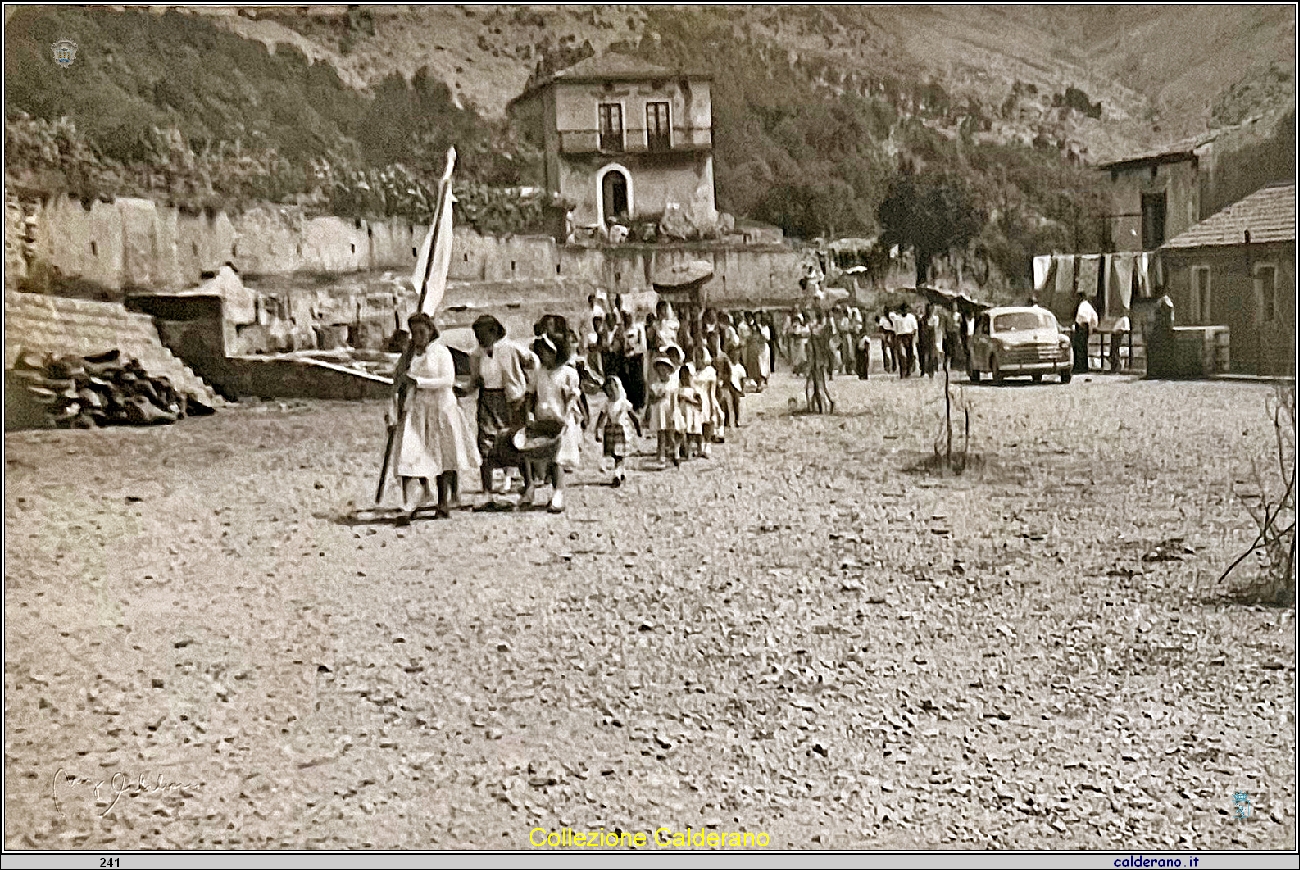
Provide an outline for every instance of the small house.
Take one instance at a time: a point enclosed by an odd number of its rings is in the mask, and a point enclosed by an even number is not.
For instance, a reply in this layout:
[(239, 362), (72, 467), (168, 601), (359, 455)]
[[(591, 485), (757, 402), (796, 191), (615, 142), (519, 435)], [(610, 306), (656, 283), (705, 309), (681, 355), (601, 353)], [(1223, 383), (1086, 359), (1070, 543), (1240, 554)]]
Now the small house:
[(1124, 252), (1152, 251), (1199, 220), (1201, 195), (1200, 158), (1195, 147), (1185, 147), (1132, 157), (1100, 166), (1110, 176), (1109, 236), (1113, 250)]
[(1176, 326), (1228, 326), (1231, 372), (1258, 375), (1294, 375), (1296, 346), (1296, 186), (1293, 180), (1264, 187), (1169, 239), (1159, 250), (1167, 294), (1173, 302)]
[(622, 55), (590, 57), (531, 84), (510, 109), (531, 129), (539, 126), (544, 154), (544, 186), (549, 193), (572, 206), (571, 219), (575, 226), (607, 228), (611, 223), (658, 217), (675, 205), (690, 222), (708, 224), (717, 220), (714, 190), (710, 77), (670, 69)]

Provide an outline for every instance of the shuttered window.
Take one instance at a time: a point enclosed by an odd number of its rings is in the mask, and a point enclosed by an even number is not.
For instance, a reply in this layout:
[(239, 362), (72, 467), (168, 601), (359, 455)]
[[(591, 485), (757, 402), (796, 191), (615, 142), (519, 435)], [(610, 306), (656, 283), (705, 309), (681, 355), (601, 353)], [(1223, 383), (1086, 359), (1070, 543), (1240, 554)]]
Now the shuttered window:
[(671, 135), (670, 106), (668, 102), (648, 102), (646, 106), (646, 124), (647, 148), (652, 151), (669, 150), (671, 146)]
[(621, 104), (615, 103), (601, 103), (599, 107), (599, 147), (602, 152), (622, 152), (624, 148), (624, 132), (622, 110)]
[(1193, 267), (1191, 271), (1192, 277), (1191, 309), (1189, 321), (1194, 324), (1201, 324), (1210, 319), (1210, 267)]
[(1256, 267), (1255, 274), (1255, 281), (1258, 317), (1261, 322), (1271, 323), (1277, 320), (1278, 305), (1277, 290), (1277, 272), (1276, 267), (1269, 265), (1261, 265)]

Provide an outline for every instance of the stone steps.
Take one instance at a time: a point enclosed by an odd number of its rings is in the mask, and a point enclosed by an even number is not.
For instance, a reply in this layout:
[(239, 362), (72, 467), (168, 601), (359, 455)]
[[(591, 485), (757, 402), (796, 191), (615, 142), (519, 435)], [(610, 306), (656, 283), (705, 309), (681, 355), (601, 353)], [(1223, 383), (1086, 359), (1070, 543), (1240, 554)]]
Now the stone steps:
[(224, 403), (205, 382), (163, 345), (151, 318), (145, 315), (127, 311), (121, 304), (5, 291), (5, 369), (13, 369), (19, 353), (27, 351), (60, 355), (72, 354), (84, 356), (100, 354), (117, 349), (126, 357), (137, 359), (151, 376), (166, 376), (177, 389), (193, 394), (207, 405), (218, 406)]

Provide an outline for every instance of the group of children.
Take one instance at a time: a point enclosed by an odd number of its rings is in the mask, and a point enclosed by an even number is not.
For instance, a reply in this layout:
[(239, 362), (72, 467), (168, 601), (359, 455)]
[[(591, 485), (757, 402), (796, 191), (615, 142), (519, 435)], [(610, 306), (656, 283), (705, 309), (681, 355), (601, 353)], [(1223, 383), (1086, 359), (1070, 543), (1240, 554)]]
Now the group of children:
[[(711, 444), (722, 441), (726, 427), (737, 424), (746, 370), (720, 353), (721, 372), (706, 347), (697, 345), (690, 361), (680, 346), (671, 342), (655, 347), (649, 366), (650, 377), (640, 409), (634, 404), (622, 372), (594, 373), (587, 360), (575, 353), (576, 339), (563, 316), (546, 315), (534, 325), (534, 340), (526, 350), (505, 340), (505, 330), (498, 320), (486, 314), (474, 324), (478, 347), (471, 357), (471, 385), (478, 393), (478, 449), (484, 492), (493, 495), (495, 470), (505, 472), (504, 490), (509, 490), (509, 471), (519, 469), (524, 485), (519, 507), (532, 505), (536, 483), (551, 485), (550, 511), (562, 512), (565, 474), (579, 466), (582, 443), (589, 431), (603, 447), (603, 466), (612, 465), (614, 487), (626, 482), (625, 460), (634, 453), (635, 438), (654, 433), (660, 466), (709, 456)], [(593, 420), (588, 396), (604, 392), (604, 404)]]
[[(620, 379), (616, 374), (605, 379), (605, 392), (608, 402), (597, 421), (597, 439), (605, 442), (605, 458), (614, 460), (616, 486), (624, 479), (622, 464), (627, 455), (628, 425), (655, 434), (657, 441), (657, 459), (662, 467), (670, 461), (677, 467), (682, 460), (710, 457), (710, 444), (723, 441), (726, 422), (734, 418), (740, 391), (736, 382), (731, 380), (720, 390), (718, 375), (708, 351), (702, 345), (695, 348), (694, 359), (688, 362), (679, 345), (669, 345), (659, 349), (651, 363), (653, 378), (648, 388), (646, 406), (640, 418), (624, 396)], [(736, 378), (738, 366), (731, 366), (728, 378)], [(732, 414), (724, 413), (724, 403), (731, 407)]]

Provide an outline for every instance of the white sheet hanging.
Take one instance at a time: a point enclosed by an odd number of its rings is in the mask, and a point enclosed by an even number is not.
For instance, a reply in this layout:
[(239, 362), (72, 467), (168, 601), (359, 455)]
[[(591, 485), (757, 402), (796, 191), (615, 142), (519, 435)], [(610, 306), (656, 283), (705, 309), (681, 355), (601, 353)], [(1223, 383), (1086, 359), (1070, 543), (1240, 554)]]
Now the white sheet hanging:
[(1054, 259), (1052, 255), (1042, 255), (1033, 257), (1033, 269), (1034, 289), (1036, 293), (1042, 293), (1051, 274)]

